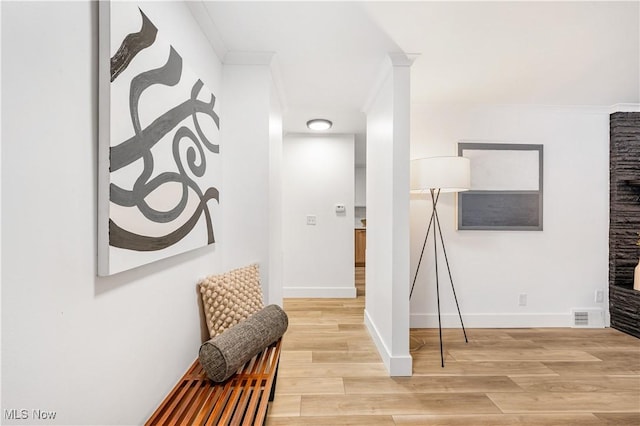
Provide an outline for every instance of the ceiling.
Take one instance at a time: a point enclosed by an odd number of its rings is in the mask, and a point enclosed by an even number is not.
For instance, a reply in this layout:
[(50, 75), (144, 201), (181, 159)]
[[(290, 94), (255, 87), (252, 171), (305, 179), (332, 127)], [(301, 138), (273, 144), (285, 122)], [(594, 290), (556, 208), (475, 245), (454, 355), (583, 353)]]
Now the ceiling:
[(306, 132), (305, 122), (312, 117), (330, 118), (334, 123), (333, 132), (365, 134), (365, 118), (362, 110), (377, 80), (389, 52), (402, 52), (419, 55), (411, 69), (411, 97), (413, 103), (473, 103), (583, 105), (612, 105), (618, 103), (640, 103), (640, 2), (325, 2), (204, 2), (197, 7), (209, 17), (198, 19), (221, 58), (228, 52), (274, 52), (277, 77), (285, 102), (284, 126), (285, 132)]

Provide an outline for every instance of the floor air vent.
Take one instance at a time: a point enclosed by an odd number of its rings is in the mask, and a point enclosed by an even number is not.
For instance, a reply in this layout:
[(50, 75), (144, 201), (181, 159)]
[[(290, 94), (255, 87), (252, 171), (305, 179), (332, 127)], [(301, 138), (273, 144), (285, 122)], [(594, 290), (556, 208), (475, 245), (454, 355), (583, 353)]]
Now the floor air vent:
[(572, 327), (577, 328), (604, 328), (604, 313), (602, 309), (573, 309), (572, 314), (573, 318)]
[(579, 327), (585, 327), (589, 325), (589, 317), (588, 312), (584, 311), (575, 311), (574, 314), (574, 326)]

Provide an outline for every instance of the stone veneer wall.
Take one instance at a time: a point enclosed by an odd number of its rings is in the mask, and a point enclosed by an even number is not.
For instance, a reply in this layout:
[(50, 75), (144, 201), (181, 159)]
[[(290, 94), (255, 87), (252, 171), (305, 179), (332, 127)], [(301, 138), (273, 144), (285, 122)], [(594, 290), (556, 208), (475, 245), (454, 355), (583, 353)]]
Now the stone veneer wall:
[(619, 112), (610, 115), (610, 219), (609, 242), (609, 300), (611, 319), (611, 327), (640, 338), (640, 291), (633, 290), (634, 269), (638, 262), (640, 251), (636, 244), (640, 230), (640, 112)]

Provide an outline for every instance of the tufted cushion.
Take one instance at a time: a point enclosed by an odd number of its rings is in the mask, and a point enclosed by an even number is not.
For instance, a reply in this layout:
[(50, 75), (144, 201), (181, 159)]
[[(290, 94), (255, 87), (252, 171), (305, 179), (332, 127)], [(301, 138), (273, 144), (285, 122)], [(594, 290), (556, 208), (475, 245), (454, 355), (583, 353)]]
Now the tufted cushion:
[(288, 327), (288, 319), (286, 314), (278, 305), (269, 305), (263, 309), (248, 317), (248, 318), (201, 345), (199, 353), (199, 360), (207, 375), (213, 381), (220, 382), (225, 380), (234, 374), (237, 370), (254, 356), (281, 337)]
[(262, 291), (259, 280), (259, 269), (257, 263), (249, 266), (233, 270), (223, 274), (209, 276), (199, 282), (200, 291), (202, 298), (207, 327), (211, 338), (215, 337), (230, 327), (235, 325), (249, 316), (263, 308)]

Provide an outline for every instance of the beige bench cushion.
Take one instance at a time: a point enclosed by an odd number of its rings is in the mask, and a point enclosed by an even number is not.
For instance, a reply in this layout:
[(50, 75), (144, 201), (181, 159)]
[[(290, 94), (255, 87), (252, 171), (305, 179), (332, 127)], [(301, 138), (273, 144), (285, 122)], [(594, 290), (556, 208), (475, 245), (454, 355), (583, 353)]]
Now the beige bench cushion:
[(259, 268), (257, 263), (249, 266), (233, 270), (223, 274), (208, 276), (199, 283), (207, 325), (211, 339), (264, 307), (262, 292), (259, 279)]

